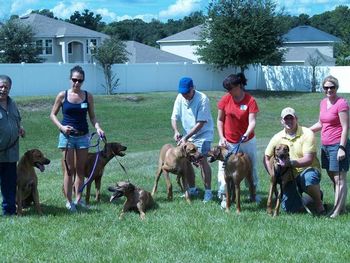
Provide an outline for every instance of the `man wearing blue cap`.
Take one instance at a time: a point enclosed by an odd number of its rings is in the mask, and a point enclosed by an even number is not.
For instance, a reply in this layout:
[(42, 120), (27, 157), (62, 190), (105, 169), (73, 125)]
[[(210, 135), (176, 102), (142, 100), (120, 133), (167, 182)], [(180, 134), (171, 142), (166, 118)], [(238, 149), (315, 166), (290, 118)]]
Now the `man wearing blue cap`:
[[(193, 80), (188, 77), (183, 77), (180, 81), (178, 91), (179, 93), (175, 101), (171, 118), (171, 122), (174, 133), (174, 140), (178, 142), (178, 145), (189, 141), (195, 144), (200, 152), (205, 156), (210, 149), (213, 140), (214, 130), (213, 122), (210, 109), (210, 105), (208, 97), (205, 94), (194, 89)], [(204, 181), (205, 191), (204, 198), (204, 202), (212, 201), (211, 180), (211, 169), (206, 158), (203, 158), (200, 163), (202, 177)], [(197, 189), (189, 181), (190, 185), (189, 193), (192, 195), (197, 195)], [(177, 127), (177, 121), (180, 121), (186, 134), (182, 136)]]

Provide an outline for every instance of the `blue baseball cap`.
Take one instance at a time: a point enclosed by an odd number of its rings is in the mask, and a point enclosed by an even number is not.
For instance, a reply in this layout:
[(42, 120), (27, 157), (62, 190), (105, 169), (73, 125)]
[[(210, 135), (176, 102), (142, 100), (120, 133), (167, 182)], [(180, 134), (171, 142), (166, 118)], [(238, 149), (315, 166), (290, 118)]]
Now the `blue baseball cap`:
[(179, 93), (184, 94), (189, 93), (191, 89), (193, 86), (193, 80), (191, 78), (187, 77), (184, 77), (180, 79), (178, 90)]

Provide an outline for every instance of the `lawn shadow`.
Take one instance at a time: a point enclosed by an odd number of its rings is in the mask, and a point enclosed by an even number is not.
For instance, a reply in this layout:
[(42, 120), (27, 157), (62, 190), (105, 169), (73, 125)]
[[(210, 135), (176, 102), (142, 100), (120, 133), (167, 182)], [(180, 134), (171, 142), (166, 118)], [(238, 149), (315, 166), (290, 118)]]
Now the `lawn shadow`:
[[(41, 208), (43, 213), (43, 216), (67, 216), (67, 214), (75, 214), (71, 212), (67, 210), (67, 209), (64, 205), (60, 206), (51, 205), (41, 204)], [(23, 215), (26, 216), (33, 216), (38, 215), (34, 206), (32, 204), (30, 207), (23, 209)], [(95, 207), (93, 207), (89, 209), (83, 208), (78, 209), (77, 213), (87, 213), (89, 214), (101, 212), (99, 211), (101, 210)]]

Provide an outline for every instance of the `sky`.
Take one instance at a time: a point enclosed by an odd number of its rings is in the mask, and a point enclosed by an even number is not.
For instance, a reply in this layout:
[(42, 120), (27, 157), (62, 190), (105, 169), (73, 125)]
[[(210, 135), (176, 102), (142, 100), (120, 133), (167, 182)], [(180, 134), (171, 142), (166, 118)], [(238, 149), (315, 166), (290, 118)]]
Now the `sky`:
[[(99, 14), (103, 17), (102, 21), (109, 23), (113, 21), (120, 21), (126, 19), (140, 18), (146, 22), (156, 19), (165, 22), (169, 19), (177, 20), (189, 15), (193, 11), (202, 11), (206, 14), (208, 3), (212, 0), (73, 0), (0, 0), (0, 21), (6, 20), (12, 15), (17, 15), (21, 16), (29, 13), (33, 10), (37, 10), (48, 9), (53, 12), (56, 17), (64, 19), (68, 18), (76, 11), (83, 12), (84, 9), (87, 9), (95, 14)], [(333, 10), (336, 6), (343, 5), (350, 6), (350, 0), (275, 0), (278, 9), (284, 7), (285, 12), (291, 15), (297, 15), (304, 13), (310, 16)]]

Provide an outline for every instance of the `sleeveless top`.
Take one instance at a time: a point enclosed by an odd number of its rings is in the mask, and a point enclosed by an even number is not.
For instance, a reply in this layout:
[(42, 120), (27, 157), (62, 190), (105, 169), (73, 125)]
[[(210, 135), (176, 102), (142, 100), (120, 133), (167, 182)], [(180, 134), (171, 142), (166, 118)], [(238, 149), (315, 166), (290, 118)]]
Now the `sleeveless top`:
[(63, 119), (61, 123), (63, 125), (69, 125), (80, 132), (84, 132), (82, 133), (87, 135), (88, 131), (87, 114), (89, 105), (88, 100), (88, 94), (86, 90), (85, 93), (85, 98), (83, 102), (79, 103), (73, 103), (69, 102), (67, 97), (68, 93), (67, 89), (65, 92), (65, 99), (62, 105), (62, 109)]

